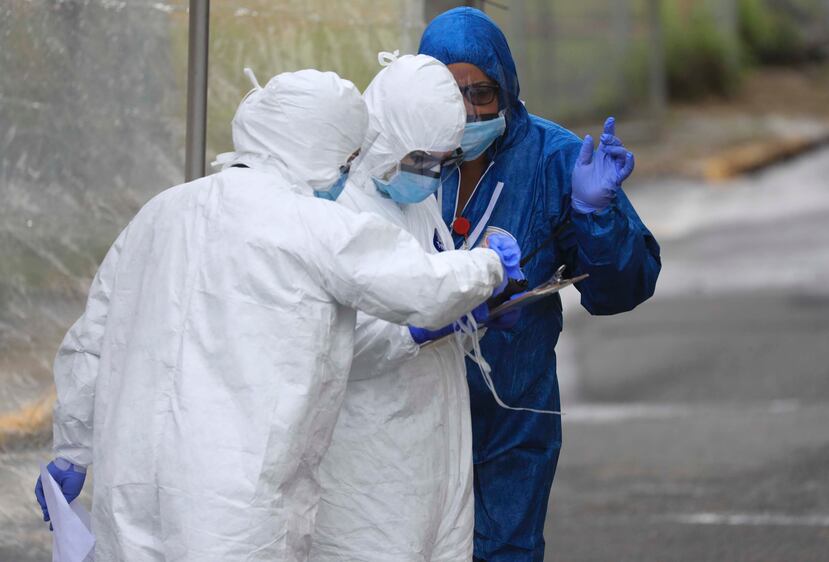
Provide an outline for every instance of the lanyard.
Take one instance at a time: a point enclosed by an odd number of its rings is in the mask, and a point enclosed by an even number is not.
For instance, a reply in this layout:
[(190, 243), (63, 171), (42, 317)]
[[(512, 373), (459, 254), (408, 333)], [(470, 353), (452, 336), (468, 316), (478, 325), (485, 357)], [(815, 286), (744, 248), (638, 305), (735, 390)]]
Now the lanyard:
[[(461, 248), (468, 249), (474, 247), (486, 227), (504, 187), (504, 183), (499, 181), (496, 185), (489, 202), (484, 213), (471, 232), (464, 240), (461, 244)], [(489, 164), (479, 180), (461, 212), (467, 207), (474, 197), (486, 174), (493, 165), (494, 161)], [(458, 186), (453, 217), (458, 218), (458, 207), (460, 188), (460, 169), (459, 171)], [(438, 190), (437, 199), (442, 212), (443, 191), (442, 193), (442, 183)], [(450, 223), (450, 230), (452, 225)]]
[(503, 189), (505, 183), (501, 182), (498, 182), (491, 197), (488, 205), (483, 215), (474, 228), (466, 241), (467, 247), (474, 247), (484, 230), (490, 218)]

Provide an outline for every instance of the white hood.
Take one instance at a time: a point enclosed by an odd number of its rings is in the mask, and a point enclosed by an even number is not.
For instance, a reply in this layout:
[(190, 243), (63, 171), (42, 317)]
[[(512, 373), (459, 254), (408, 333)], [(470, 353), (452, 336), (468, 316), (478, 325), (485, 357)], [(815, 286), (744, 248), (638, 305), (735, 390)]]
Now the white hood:
[(263, 87), (259, 87), (254, 78), (255, 89), (240, 103), (232, 122), (232, 134), (235, 152), (221, 155), (217, 161), (225, 167), (238, 163), (261, 169), (274, 168), (293, 182), (323, 192), (339, 177), (339, 168), (363, 143), (368, 121), (366, 106), (354, 84), (333, 73), (308, 69), (276, 75)]
[(384, 59), (393, 61), (380, 71), (367, 88), (363, 96), (370, 115), (369, 128), (360, 156), (351, 171), (356, 182), (367, 188), (374, 189), (367, 176), (379, 176), (410, 152), (416, 150), (444, 152), (456, 149), (459, 145), (465, 127), (466, 115), (463, 100), (457, 85), (450, 71), (438, 60), (426, 55), (406, 55), (398, 58), (387, 53), (380, 53), (381, 65)]

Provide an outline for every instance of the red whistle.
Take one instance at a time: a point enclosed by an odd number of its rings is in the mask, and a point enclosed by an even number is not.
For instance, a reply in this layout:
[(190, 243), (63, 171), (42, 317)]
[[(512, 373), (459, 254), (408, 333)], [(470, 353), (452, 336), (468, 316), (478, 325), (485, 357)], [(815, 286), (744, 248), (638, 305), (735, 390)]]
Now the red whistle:
[(458, 235), (465, 237), (468, 235), (471, 227), (471, 224), (469, 220), (463, 217), (456, 217), (452, 224), (452, 230)]

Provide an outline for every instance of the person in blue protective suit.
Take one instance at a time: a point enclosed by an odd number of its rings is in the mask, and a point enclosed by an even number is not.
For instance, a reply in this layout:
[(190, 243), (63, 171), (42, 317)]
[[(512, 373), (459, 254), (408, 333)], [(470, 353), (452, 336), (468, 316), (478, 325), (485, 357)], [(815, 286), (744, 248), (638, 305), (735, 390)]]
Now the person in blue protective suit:
[[(455, 8), (437, 17), (426, 27), (418, 50), (447, 64), (464, 95), (468, 116), (462, 146), (466, 159), (458, 172), (445, 182), (438, 196), (444, 220), (451, 226), (456, 246), (474, 247), (486, 229), (496, 227), (513, 234), (525, 255), (524, 270), (531, 288), (549, 279), (560, 265), (566, 265), (569, 276), (587, 273), (590, 277), (578, 284), (582, 305), (593, 315), (606, 315), (629, 311), (652, 295), (661, 266), (657, 242), (639, 218), (620, 186), (633, 169), (633, 158), (615, 135), (615, 123), (609, 119), (596, 152), (589, 136), (582, 140), (561, 126), (528, 113), (519, 96), (519, 85), (514, 63), (504, 34), (486, 14), (472, 8)], [(487, 388), (477, 364), (466, 361), (472, 409), (475, 511), (474, 551), (476, 560), (501, 561), (542, 561), (544, 552), (543, 525), (562, 440), (560, 417), (501, 408)], [(510, 406), (549, 410), (560, 410), (555, 348), (562, 326), (561, 299), (550, 298), (528, 306), (512, 330), (487, 332), (481, 343), (483, 356), (490, 365), (497, 393)]]

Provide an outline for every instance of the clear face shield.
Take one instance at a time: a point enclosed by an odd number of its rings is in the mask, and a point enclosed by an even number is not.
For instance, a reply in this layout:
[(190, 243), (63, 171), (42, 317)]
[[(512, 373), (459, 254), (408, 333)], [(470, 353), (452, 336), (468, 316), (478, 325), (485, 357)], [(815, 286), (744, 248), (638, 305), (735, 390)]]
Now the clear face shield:
[(380, 179), (391, 181), (400, 172), (405, 172), (431, 178), (445, 179), (456, 170), (463, 158), (462, 150), (458, 148), (450, 152), (439, 152), (416, 150), (409, 153), (394, 166), (386, 171)]
[(498, 115), (497, 109), (500, 87), (489, 80), (460, 86), (459, 88), (467, 106), (467, 122), (484, 121), (494, 118)]
[(498, 82), (489, 77), (477, 66), (467, 63), (455, 63), (448, 66), (456, 81), (464, 100), (467, 116), (467, 122), (461, 145), (464, 153), (464, 160), (474, 160), (481, 157), (504, 132), (506, 128), (506, 121), (505, 110), (500, 106), (501, 92)]
[(463, 159), (463, 151), (458, 148), (453, 151), (445, 152), (436, 152), (417, 150), (410, 152), (394, 165), (378, 175), (372, 175), (372, 179), (379, 190), (397, 202), (407, 204), (420, 202), (437, 191), (441, 183), (456, 171)]

